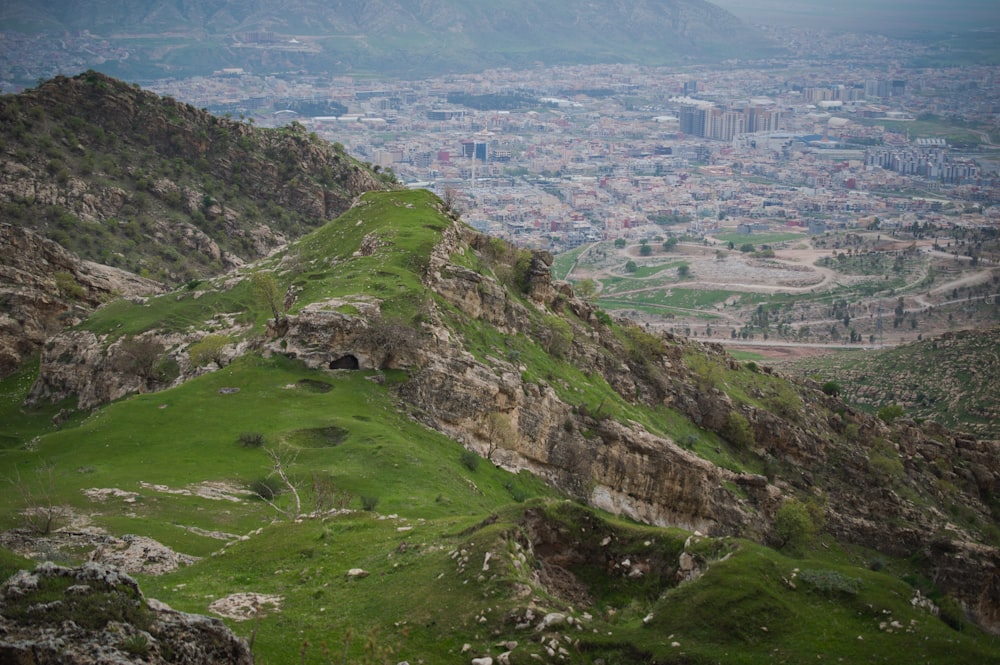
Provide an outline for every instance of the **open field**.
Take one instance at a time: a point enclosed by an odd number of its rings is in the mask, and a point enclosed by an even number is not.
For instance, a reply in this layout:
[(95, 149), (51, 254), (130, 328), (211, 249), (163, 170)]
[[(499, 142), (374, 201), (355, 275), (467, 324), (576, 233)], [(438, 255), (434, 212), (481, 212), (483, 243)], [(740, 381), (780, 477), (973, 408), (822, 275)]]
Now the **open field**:
[(816, 236), (792, 232), (740, 235), (725, 233), (699, 241), (683, 241), (667, 249), (661, 241), (619, 246), (607, 241), (576, 250), (570, 258), (557, 257), (558, 273), (574, 282), (592, 279), (599, 304), (605, 309), (672, 332), (703, 338), (735, 348), (751, 345), (767, 357), (784, 358), (820, 354), (832, 349), (889, 347), (950, 331), (995, 326), (1000, 320), (1000, 244), (990, 228), (979, 231), (894, 232), (844, 231)]

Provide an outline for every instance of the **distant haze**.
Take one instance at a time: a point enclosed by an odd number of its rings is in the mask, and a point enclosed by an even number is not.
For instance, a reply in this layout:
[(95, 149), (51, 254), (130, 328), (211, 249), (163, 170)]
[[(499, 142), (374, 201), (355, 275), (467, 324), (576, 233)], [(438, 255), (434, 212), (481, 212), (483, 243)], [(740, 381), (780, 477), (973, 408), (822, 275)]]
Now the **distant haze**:
[(1000, 29), (1000, 2), (996, 0), (955, 0), (948, 2), (931, 0), (808, 0), (712, 0), (714, 4), (731, 12), (740, 18), (755, 23), (876, 32), (887, 34), (901, 34), (917, 32), (980, 29)]

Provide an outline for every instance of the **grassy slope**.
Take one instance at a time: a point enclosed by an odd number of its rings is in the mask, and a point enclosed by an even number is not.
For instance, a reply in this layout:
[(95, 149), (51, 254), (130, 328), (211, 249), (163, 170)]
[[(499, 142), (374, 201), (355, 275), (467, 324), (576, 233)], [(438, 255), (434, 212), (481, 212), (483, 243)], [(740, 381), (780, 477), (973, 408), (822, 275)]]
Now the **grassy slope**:
[[(241, 635), (253, 637), (258, 663), (461, 662), (479, 654), (498, 654), (501, 639), (519, 641), (510, 662), (536, 662), (531, 654), (550, 660), (536, 631), (515, 628), (529, 604), (539, 616), (553, 609), (571, 613), (583, 622), (581, 629), (554, 629), (570, 663), (804, 662), (833, 657), (847, 662), (985, 662), (1000, 656), (1000, 645), (959, 620), (957, 632), (909, 603), (914, 587), (900, 578), (913, 573), (908, 561), (890, 561), (882, 573), (867, 571), (872, 556), (826, 543), (798, 559), (743, 541), (702, 539), (687, 550), (713, 562), (704, 578), (676, 587), (676, 562), (687, 533), (628, 523), (559, 501), (534, 477), (509, 474), (483, 462), (474, 469), (462, 462), (463, 447), (401, 414), (391, 384), (406, 377), (389, 374), (384, 385), (364, 373), (311, 371), (290, 360), (248, 357), (168, 391), (118, 401), (56, 431), (47, 421), (50, 412), (22, 413), (15, 406), (26, 393), (31, 373), (1, 383), (0, 469), (15, 470), (25, 482), (43, 484), (38, 469), (52, 468), (56, 481), (53, 499), (73, 506), (113, 532), (148, 535), (186, 554), (206, 557), (170, 575), (141, 578), (145, 591), (182, 610), (207, 613), (209, 602), (232, 593), (251, 591), (283, 596), (280, 610), (269, 610), (256, 621), (228, 623)], [(274, 256), (272, 265), (297, 266), (278, 273), (305, 289), (299, 303), (362, 291), (389, 298), (385, 307), (403, 319), (415, 312), (413, 270), (445, 224), (431, 209), (434, 201), (426, 192), (371, 195), (346, 218), (307, 237), (296, 256)], [(140, 485), (140, 482), (183, 488), (213, 480), (242, 485), (267, 475), (272, 464), (264, 449), (243, 448), (237, 441), (242, 432), (261, 432), (266, 448), (284, 448), (291, 472), (312, 506), (312, 479), (317, 476), (335, 486), (352, 512), (299, 522), (275, 521), (279, 514), (246, 492), (240, 503), (166, 493)], [(569, 400), (593, 410), (609, 408), (612, 392), (604, 383), (543, 352), (533, 339), (498, 334), (467, 322), (463, 330), (476, 354), (517, 351), (528, 376), (547, 377)], [(567, 566), (588, 589), (590, 603), (560, 597), (557, 587), (538, 584), (545, 549), (523, 550), (516, 543), (529, 541), (528, 514), (543, 515), (568, 550), (583, 554)], [(109, 308), (87, 325), (104, 330), (145, 330), (155, 320), (192, 307), (181, 319), (185, 326), (211, 317), (220, 301), (186, 291), (144, 306)], [(701, 435), (695, 450), (719, 456), (717, 443), (670, 409), (651, 410), (615, 403), (620, 415), (679, 439), (686, 432)], [(823, 592), (784, 583), (796, 570), (834, 570), (847, 578), (861, 579), (859, 590)], [(85, 487), (116, 487), (141, 495), (138, 502), (90, 502), (80, 493)], [(16, 525), (22, 501), (16, 484), (0, 484), (3, 527)], [(223, 541), (199, 534), (185, 527), (244, 534), (263, 527), (261, 533), (222, 549)], [(364, 236), (375, 234), (398, 250), (352, 257)], [(655, 562), (642, 578), (627, 578), (614, 565), (628, 558)], [(711, 379), (722, 373), (747, 401), (749, 388), (709, 363), (695, 369)], [(0, 563), (5, 571), (25, 564), (5, 554)], [(376, 513), (361, 511), (362, 498), (377, 499)], [(898, 620), (903, 628), (889, 633), (880, 622)], [(367, 577), (348, 579), (349, 568), (365, 568)], [(259, 323), (267, 313), (252, 310), (246, 320)], [(916, 577), (906, 577), (927, 593), (934, 589)], [(239, 387), (237, 394), (222, 394), (220, 388)], [(738, 464), (724, 455), (716, 463)]]

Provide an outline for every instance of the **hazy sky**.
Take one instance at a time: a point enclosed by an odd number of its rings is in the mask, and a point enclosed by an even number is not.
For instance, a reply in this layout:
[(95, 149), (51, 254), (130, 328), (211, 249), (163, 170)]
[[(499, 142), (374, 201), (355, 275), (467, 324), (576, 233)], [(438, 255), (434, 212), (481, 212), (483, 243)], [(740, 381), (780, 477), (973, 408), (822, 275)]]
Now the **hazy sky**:
[(1000, 0), (754, 0), (708, 0), (747, 21), (771, 24), (784, 24), (839, 29), (868, 30), (893, 34), (918, 30), (931, 30), (935, 31), (985, 28), (1000, 29)]

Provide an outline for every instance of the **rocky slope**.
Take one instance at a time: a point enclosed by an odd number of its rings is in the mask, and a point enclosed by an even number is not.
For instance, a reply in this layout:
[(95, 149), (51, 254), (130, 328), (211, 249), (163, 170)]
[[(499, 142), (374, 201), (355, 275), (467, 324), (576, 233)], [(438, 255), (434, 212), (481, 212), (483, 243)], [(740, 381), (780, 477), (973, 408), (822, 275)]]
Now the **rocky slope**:
[(342, 213), (361, 192), (383, 188), (386, 184), (333, 145), (308, 134), (300, 125), (271, 131), (212, 115), (168, 98), (162, 98), (96, 72), (88, 72), (72, 78), (58, 77), (22, 94), (0, 98), (0, 220), (37, 231), (87, 259), (176, 283), (226, 270), (262, 256), (288, 241)]
[(0, 348), (0, 377), (16, 370), (28, 357), (37, 352), (48, 337), (83, 320), (96, 306), (113, 298), (155, 294), (164, 290), (159, 283), (122, 270), (83, 260), (54, 242), (43, 238), (28, 229), (0, 223)]
[[(916, 560), (984, 626), (1000, 631), (1000, 586), (994, 498), (1000, 489), (1000, 444), (901, 419), (891, 425), (847, 406), (812, 382), (794, 383), (769, 371), (737, 363), (716, 346), (649, 333), (625, 321), (614, 321), (549, 276), (550, 255), (524, 252), (474, 232), (442, 216), (440, 238), (426, 259), (405, 261), (421, 276), (424, 293), (401, 292), (376, 280), (394, 274), (386, 268), (370, 274), (368, 292), (285, 303), (286, 314), (270, 321), (264, 337), (248, 337), (228, 353), (258, 352), (293, 357), (311, 367), (406, 371), (397, 392), (418, 418), (505, 468), (529, 470), (563, 491), (589, 503), (646, 522), (776, 543), (775, 518), (779, 509), (794, 497), (811, 507), (817, 523), (839, 540)], [(118, 348), (99, 332), (80, 331), (58, 336), (46, 347), (32, 400), (59, 399), (76, 394), (85, 408), (127, 392), (128, 383), (111, 371)], [(385, 260), (404, 250), (389, 238), (407, 223), (396, 213), (338, 256), (308, 253), (315, 237), (263, 265), (286, 281), (306, 287), (327, 272), (347, 277), (355, 260)], [(425, 212), (443, 205), (427, 192), (371, 197), (337, 223), (345, 230), (376, 222), (378, 204), (390, 210)], [(152, 329), (143, 332), (173, 351), (183, 377), (200, 371), (185, 359), (185, 349), (204, 335), (196, 330), (180, 335)], [(410, 319), (391, 321), (394, 298), (423, 303)], [(679, 425), (663, 426), (658, 418), (676, 419)], [(234, 275), (224, 288), (233, 288), (242, 278)]]
[(21, 95), (0, 97), (0, 313), (0, 377), (9, 373), (38, 348), (47, 336), (79, 321), (97, 305), (114, 295), (149, 295), (160, 291), (157, 281), (174, 284), (215, 274), (268, 254), (286, 242), (344, 212), (359, 193), (389, 185), (344, 154), (342, 150), (307, 134), (301, 126), (269, 131), (212, 116), (187, 105), (156, 96), (92, 71), (74, 78), (59, 77)]
[(801, 360), (787, 365), (787, 372), (802, 376), (821, 376), (837, 382), (845, 400), (874, 411), (897, 403), (913, 419), (932, 419), (949, 427), (968, 431), (978, 437), (1000, 438), (1000, 383), (993, 379), (1000, 374), (1000, 327), (991, 329), (957, 331), (876, 353), (853, 353)]

